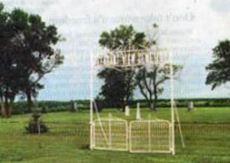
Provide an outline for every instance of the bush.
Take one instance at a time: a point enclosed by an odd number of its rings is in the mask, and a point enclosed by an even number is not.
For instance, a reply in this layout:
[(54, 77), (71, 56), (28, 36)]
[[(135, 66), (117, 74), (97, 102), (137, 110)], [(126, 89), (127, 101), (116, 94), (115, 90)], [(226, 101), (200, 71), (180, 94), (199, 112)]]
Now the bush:
[(32, 118), (29, 122), (27, 128), (26, 126), (26, 130), (28, 133), (35, 134), (39, 134), (48, 132), (48, 128), (42, 120), (40, 119), (41, 115), (42, 114), (36, 113), (35, 112), (32, 116)]

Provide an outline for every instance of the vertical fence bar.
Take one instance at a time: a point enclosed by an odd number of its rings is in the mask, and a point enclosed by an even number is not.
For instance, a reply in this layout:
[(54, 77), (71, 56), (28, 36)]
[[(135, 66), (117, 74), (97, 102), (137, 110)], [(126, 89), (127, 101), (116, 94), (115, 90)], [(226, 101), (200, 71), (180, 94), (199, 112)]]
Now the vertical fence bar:
[(112, 132), (111, 125), (111, 121), (112, 117), (110, 112), (109, 115), (109, 149), (113, 148), (112, 147)]
[(94, 140), (93, 139), (94, 135), (93, 137), (93, 65), (94, 67), (93, 63), (94, 65), (93, 59), (93, 55), (91, 51), (90, 56), (90, 149), (93, 149)]
[(149, 113), (148, 127), (148, 151), (151, 152), (151, 116)]
[(170, 104), (171, 102), (171, 116), (172, 130), (171, 135), (172, 133), (172, 141), (171, 139), (172, 143), (171, 149), (172, 151), (172, 155), (175, 155), (175, 125), (174, 110), (174, 87), (173, 74), (174, 76), (173, 67), (173, 61), (172, 54), (170, 51), (169, 55), (170, 59), (170, 79), (171, 99)]

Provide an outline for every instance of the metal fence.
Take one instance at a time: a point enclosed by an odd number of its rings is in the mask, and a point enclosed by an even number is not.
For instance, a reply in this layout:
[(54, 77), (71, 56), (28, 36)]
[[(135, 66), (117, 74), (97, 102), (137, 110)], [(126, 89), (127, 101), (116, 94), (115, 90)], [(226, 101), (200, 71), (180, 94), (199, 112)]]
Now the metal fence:
[[(1, 141), (5, 144), (17, 141), (32, 143), (36, 143), (38, 144), (43, 141), (43, 138), (48, 139), (50, 144), (51, 144), (58, 140), (60, 144), (60, 142), (67, 145), (74, 145), (76, 149), (89, 149), (89, 135), (90, 131), (89, 127), (89, 123), (85, 122), (68, 123), (64, 122), (45, 122), (49, 129), (48, 133), (43, 134), (39, 135), (35, 135), (27, 134), (25, 129), (26, 123), (20, 123), (16, 121), (6, 123), (2, 122), (1, 125), (9, 126), (12, 129), (4, 131), (0, 127)], [(181, 147), (178, 126), (175, 126), (176, 138), (176, 153), (192, 153), (203, 154), (201, 152), (206, 152), (210, 155), (220, 154), (224, 156), (230, 155), (229, 149), (230, 143), (230, 123), (221, 124), (217, 124), (213, 123), (212, 124), (188, 123), (181, 123), (182, 131), (184, 136), (186, 148), (184, 149)], [(200, 149), (206, 149), (201, 151)]]

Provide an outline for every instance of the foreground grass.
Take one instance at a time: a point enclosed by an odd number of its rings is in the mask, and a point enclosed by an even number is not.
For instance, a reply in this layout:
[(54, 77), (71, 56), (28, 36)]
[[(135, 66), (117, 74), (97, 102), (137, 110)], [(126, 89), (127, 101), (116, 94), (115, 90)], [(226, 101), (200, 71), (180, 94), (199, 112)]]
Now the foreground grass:
[[(207, 163), (214, 162), (230, 162), (230, 108), (197, 108), (197, 110), (193, 112), (187, 112), (186, 109), (179, 109), (180, 118), (182, 122), (182, 128), (185, 139), (186, 147), (184, 150), (181, 146), (179, 137), (177, 134), (176, 145), (176, 150), (177, 154), (175, 156), (154, 154), (133, 154), (126, 152), (102, 151), (95, 150), (91, 152), (88, 148), (89, 142), (89, 130), (88, 123), (89, 115), (87, 111), (82, 111), (78, 113), (73, 113), (65, 112), (45, 114), (43, 117), (50, 129), (49, 133), (39, 136), (26, 134), (24, 128), (30, 117), (30, 115), (19, 115), (15, 116), (10, 119), (0, 119), (0, 162), (14, 162), (18, 161), (25, 162), (98, 162), (115, 162), (113, 163), (122, 162), (174, 162), (189, 162)], [(168, 119), (170, 118), (169, 110), (165, 108), (156, 113), (143, 109), (142, 113), (142, 117), (146, 119), (150, 117), (153, 119), (159, 118)], [(135, 110), (131, 110), (131, 116), (127, 118), (121, 112), (114, 110), (104, 110), (101, 116), (103, 117), (107, 117), (110, 111), (114, 117), (125, 118), (129, 120), (135, 120)]]

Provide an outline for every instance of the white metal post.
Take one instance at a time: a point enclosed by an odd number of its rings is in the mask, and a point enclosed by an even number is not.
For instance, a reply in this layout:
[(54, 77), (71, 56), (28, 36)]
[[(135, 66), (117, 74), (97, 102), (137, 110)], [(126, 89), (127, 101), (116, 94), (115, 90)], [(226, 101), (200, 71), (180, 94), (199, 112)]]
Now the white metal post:
[(112, 116), (110, 112), (109, 115), (109, 147), (107, 148), (112, 149), (112, 131), (111, 124)]
[(90, 149), (93, 149), (93, 105), (94, 101), (93, 96), (93, 68), (94, 64), (93, 59), (93, 55), (91, 51), (90, 56)]
[(171, 107), (171, 118), (172, 130), (171, 135), (172, 133), (172, 138), (171, 142), (172, 146), (171, 145), (172, 150), (171, 148), (172, 152), (172, 155), (175, 155), (175, 125), (174, 110), (174, 84), (173, 73), (174, 75), (173, 68), (173, 60), (172, 56), (173, 57), (171, 52), (169, 53), (170, 61), (170, 83), (171, 91), (170, 89), (171, 93), (171, 101), (170, 99)]
[(140, 120), (141, 118), (140, 107), (140, 103), (137, 103), (136, 116), (136, 120)]
[(148, 118), (148, 152), (151, 152), (151, 116), (149, 113)]

